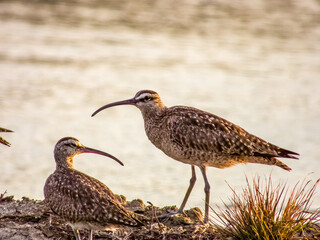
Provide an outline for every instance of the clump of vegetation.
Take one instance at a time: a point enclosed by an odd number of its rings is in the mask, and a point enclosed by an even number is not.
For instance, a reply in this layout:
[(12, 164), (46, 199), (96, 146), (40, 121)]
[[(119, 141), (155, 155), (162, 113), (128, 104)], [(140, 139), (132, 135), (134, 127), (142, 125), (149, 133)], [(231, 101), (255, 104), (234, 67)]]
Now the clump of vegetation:
[(320, 209), (313, 211), (309, 210), (315, 193), (316, 188), (320, 181), (320, 178), (312, 186), (310, 181), (298, 182), (290, 192), (286, 183), (281, 183), (273, 184), (270, 176), (263, 179), (266, 181), (261, 181), (260, 177), (254, 177), (251, 184), (246, 176), (246, 185), (243, 189), (242, 193), (238, 194), (232, 187), (233, 195), (230, 199), (231, 205), (224, 203), (224, 208), (220, 207), (216, 210), (212, 209), (214, 213), (212, 225), (222, 238), (243, 239), (259, 239), (264, 240), (279, 239), (292, 239), (296, 234), (300, 234), (303, 239), (307, 239), (311, 231), (313, 236), (320, 236), (320, 231), (319, 227), (320, 219)]

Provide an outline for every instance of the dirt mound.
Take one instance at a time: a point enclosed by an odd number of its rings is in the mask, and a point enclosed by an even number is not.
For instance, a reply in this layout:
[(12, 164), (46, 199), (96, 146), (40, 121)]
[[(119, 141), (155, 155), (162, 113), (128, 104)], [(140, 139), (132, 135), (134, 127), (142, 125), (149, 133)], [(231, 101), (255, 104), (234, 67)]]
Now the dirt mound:
[[(159, 220), (156, 216), (178, 209), (175, 206), (160, 208), (154, 206), (150, 203), (146, 206), (142, 201), (138, 199), (131, 201), (126, 201), (125, 197), (119, 196), (120, 200), (128, 209), (146, 217), (146, 226), (141, 228), (127, 227), (122, 229), (118, 229), (114, 231), (94, 231), (94, 239), (187, 239), (217, 239), (212, 228), (201, 224), (203, 217), (200, 209), (195, 208), (185, 211), (185, 216), (181, 215)], [(11, 196), (5, 197), (1, 194), (0, 199), (0, 239), (22, 240), (37, 239), (41, 240), (54, 239), (74, 239), (73, 231), (64, 221), (52, 213), (42, 201), (29, 199), (25, 197), (21, 200), (16, 200)], [(82, 239), (87, 239), (87, 233), (84, 231), (81, 232)]]

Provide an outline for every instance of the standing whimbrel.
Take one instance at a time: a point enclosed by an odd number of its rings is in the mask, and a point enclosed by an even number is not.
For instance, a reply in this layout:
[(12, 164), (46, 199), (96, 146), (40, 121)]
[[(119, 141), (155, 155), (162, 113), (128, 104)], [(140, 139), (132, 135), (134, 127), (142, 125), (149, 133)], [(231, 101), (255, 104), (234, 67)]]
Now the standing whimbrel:
[(210, 113), (195, 108), (182, 106), (176, 106), (168, 108), (163, 104), (159, 96), (156, 92), (149, 90), (141, 90), (131, 99), (108, 104), (100, 108), (91, 115), (93, 116), (102, 110), (111, 107), (119, 105), (134, 105), (139, 108), (143, 116), (146, 134), (152, 143), (170, 157), (181, 162), (191, 165), (192, 174), (189, 187), (182, 203), (178, 211), (174, 213), (167, 214), (167, 216), (179, 213), (182, 213), (196, 180), (195, 166), (199, 167), (203, 176), (205, 184), (205, 215), (204, 222), (208, 222), (209, 207), (210, 187), (206, 174), (206, 170), (208, 166), (220, 168), (227, 168), (239, 163), (257, 163), (269, 165), (275, 165), (287, 170), (292, 170), (287, 166), (275, 157), (291, 158), (298, 159), (294, 155), (300, 155), (296, 153), (279, 147), (265, 141), (249, 133), (240, 127), (222, 118)]
[[(10, 146), (11, 144), (7, 141), (1, 137), (0, 138), (0, 143), (6, 145), (6, 146)], [(14, 131), (10, 130), (3, 128), (0, 127), (0, 132), (12, 132)]]
[(89, 239), (92, 240), (92, 230), (102, 230), (120, 226), (138, 226), (142, 223), (135, 218), (133, 213), (124, 208), (109, 188), (101, 182), (73, 168), (73, 156), (83, 153), (94, 153), (106, 156), (114, 160), (123, 165), (123, 163), (113, 156), (107, 153), (101, 151), (86, 147), (80, 143), (77, 139), (70, 137), (66, 137), (58, 141), (54, 150), (54, 155), (56, 163), (56, 169), (54, 173), (49, 176), (45, 183), (44, 190), (45, 201), (52, 210), (55, 213), (67, 221), (71, 226), (75, 234), (76, 240), (80, 240), (80, 235), (78, 229), (90, 229)]

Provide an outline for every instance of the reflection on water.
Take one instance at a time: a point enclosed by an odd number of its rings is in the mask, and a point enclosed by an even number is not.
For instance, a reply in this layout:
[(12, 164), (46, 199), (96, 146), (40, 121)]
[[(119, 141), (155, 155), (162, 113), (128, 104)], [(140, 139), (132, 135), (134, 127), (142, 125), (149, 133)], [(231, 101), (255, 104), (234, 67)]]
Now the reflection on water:
[[(98, 156), (88, 154), (76, 157), (75, 167), (101, 180), (116, 193), (124, 194), (130, 199), (140, 197), (157, 205), (180, 204), (188, 185), (191, 174), (189, 166), (170, 159), (150, 143), (145, 135), (140, 111), (129, 105), (107, 110), (93, 118), (89, 117), (94, 110), (106, 103), (129, 98), (142, 89), (152, 89), (158, 92), (166, 105), (187, 105), (197, 107), (219, 115), (243, 127), (250, 132), (278, 145), (300, 153), (300, 160), (282, 160), (294, 170), (286, 172), (279, 168), (252, 164), (222, 170), (210, 168), (208, 174), (212, 187), (212, 203), (219, 203), (230, 195), (227, 183), (239, 190), (245, 183), (245, 176), (272, 174), (275, 180), (287, 181), (291, 185), (304, 178), (315, 179), (320, 177), (319, 157), (320, 131), (319, 127), (320, 113), (319, 75), (320, 71), (319, 18), (320, 7), (317, 1), (287, 1), (251, 1), (227, 4), (222, 1), (179, 1), (109, 1), (105, 3), (86, 1), (75, 3), (50, 3), (38, 1), (0, 1), (1, 36), (0, 55), (1, 86), (0, 90), (1, 126), (16, 131), (4, 137), (13, 145), (9, 148), (1, 145), (0, 192), (6, 191), (18, 197), (27, 196), (42, 199), (42, 188), (47, 177), (54, 170), (53, 147), (62, 136), (74, 136), (86, 145), (108, 152), (116, 156), (125, 163), (125, 167), (121, 167)], [(203, 182), (197, 169), (198, 181), (187, 206), (203, 206)], [(320, 197), (314, 203), (320, 206)]]

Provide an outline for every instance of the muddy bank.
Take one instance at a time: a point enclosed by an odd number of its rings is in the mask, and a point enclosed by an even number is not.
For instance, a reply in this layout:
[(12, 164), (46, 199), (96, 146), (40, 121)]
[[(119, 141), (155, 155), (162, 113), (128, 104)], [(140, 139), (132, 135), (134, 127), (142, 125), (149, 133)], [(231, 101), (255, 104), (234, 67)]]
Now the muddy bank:
[[(36, 200), (32, 200), (28, 198), (24, 198), (21, 200), (16, 200), (11, 196), (6, 197), (0, 196), (0, 239), (22, 240), (37, 239), (41, 240), (56, 239), (74, 239), (72, 229), (59, 218), (53, 214), (45, 205), (43, 201)], [(212, 228), (207, 226), (193, 224), (202, 222), (203, 217), (200, 209), (194, 208), (186, 211), (186, 217), (176, 216), (160, 221), (153, 216), (165, 213), (169, 210), (176, 210), (175, 207), (170, 207), (158, 208), (149, 203), (145, 205), (141, 200), (135, 200), (126, 202), (125, 198), (121, 196), (121, 200), (127, 208), (143, 215), (151, 220), (147, 222), (146, 227), (140, 228), (132, 228), (118, 229), (114, 231), (94, 231), (94, 239), (218, 239)], [(87, 233), (83, 231), (81, 233), (82, 239), (87, 239)]]
[[(138, 199), (127, 202), (124, 196), (117, 196), (126, 208), (146, 217), (146, 226), (141, 228), (127, 227), (110, 231), (94, 231), (94, 239), (124, 239), (131, 240), (148, 239), (146, 240), (157, 239), (167, 240), (176, 239), (196, 239), (201, 240), (208, 239), (212, 240), (219, 239), (226, 239), (217, 233), (211, 225), (202, 225), (203, 217), (201, 210), (197, 208), (193, 208), (185, 211), (185, 216), (181, 215), (159, 220), (156, 216), (178, 209), (174, 206), (159, 208), (149, 203), (144, 204), (143, 201)], [(52, 213), (46, 206), (43, 201), (30, 199), (25, 197), (20, 200), (15, 200), (13, 196), (5, 196), (0, 193), (0, 240), (29, 240), (33, 239), (42, 240), (69, 240), (74, 239), (73, 230), (64, 221)], [(313, 230), (309, 230), (296, 234), (293, 238), (294, 240), (309, 239), (320, 239), (320, 226), (316, 225)], [(88, 232), (82, 229), (81, 234), (82, 240), (88, 239)]]

